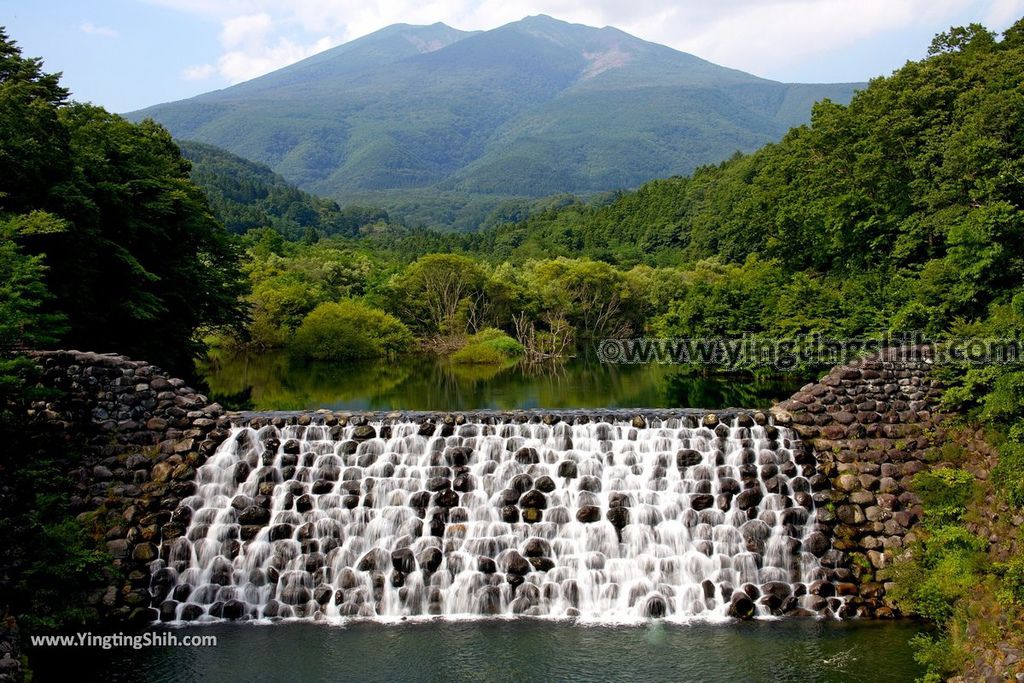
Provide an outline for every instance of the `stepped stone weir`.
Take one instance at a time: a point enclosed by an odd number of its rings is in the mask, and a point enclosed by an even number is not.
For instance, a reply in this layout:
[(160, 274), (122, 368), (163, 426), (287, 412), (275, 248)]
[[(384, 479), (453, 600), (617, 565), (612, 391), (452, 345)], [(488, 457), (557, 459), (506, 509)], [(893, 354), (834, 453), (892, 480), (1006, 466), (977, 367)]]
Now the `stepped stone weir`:
[(337, 421), (306, 415), (295, 422), (265, 417), (237, 419), (215, 452), (196, 470), (194, 494), (183, 498), (165, 526), (158, 557), (151, 564), (151, 590), (162, 621), (298, 618), (317, 619), (522, 615), (604, 621), (716, 619), (787, 615), (845, 616), (847, 599), (832, 581), (839, 554), (831, 547), (831, 528), (817, 519), (815, 509), (829, 500), (831, 486), (795, 433), (759, 413), (719, 417), (694, 413), (656, 416), (588, 415), (500, 417), (484, 415), (447, 419), (380, 416)]

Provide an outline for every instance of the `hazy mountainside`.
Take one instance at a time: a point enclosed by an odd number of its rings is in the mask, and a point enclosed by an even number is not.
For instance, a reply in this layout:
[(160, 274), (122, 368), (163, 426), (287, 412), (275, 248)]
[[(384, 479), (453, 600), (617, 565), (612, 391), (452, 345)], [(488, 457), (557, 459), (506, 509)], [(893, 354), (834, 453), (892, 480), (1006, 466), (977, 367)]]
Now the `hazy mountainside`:
[(267, 166), (250, 161), (213, 146), (191, 141), (180, 141), (179, 145), (183, 154), (191, 163), (190, 179), (204, 191), (215, 214), (231, 232), (242, 233), (254, 228), (272, 227), (288, 238), (299, 239), (312, 230), (318, 235), (356, 235), (361, 227), (375, 222), (388, 220), (388, 214), (382, 210), (351, 205), (342, 209), (334, 202), (299, 190)]
[(129, 114), (132, 119), (151, 117), (168, 127), (178, 139), (198, 139), (267, 165), (303, 189), (345, 201), (371, 193), (414, 206), (424, 190), (470, 194), (538, 197), (563, 192), (588, 193), (638, 185), (654, 177), (688, 173), (701, 164), (722, 160), (737, 150), (749, 151), (778, 138), (791, 126), (808, 121), (811, 102), (826, 97), (847, 103), (857, 84), (789, 85), (763, 79), (607, 28), (597, 29), (537, 15), (487, 32), (462, 32), (444, 25), (392, 26), (247, 83)]

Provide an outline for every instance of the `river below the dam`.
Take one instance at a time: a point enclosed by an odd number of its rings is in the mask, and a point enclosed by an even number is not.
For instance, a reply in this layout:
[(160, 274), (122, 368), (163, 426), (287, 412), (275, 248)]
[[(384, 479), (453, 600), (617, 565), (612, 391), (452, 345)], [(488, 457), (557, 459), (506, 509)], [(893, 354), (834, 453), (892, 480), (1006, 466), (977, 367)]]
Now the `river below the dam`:
[[(907, 682), (924, 673), (912, 658), (908, 640), (922, 628), (915, 623), (788, 619), (735, 623), (651, 624), (644, 626), (582, 626), (566, 622), (519, 618), (514, 620), (433, 621), (385, 624), (363, 621), (341, 626), (310, 623), (267, 624), (216, 624), (164, 630), (177, 636), (212, 635), (218, 639), (215, 647), (155, 647), (140, 649), (74, 649), (74, 680), (108, 683), (218, 681), (361, 681), (365, 682), (492, 681), (679, 681), (709, 683), (799, 682), (804, 683)], [(34, 659), (40, 680), (58, 680), (68, 673), (66, 658), (40, 651)]]
[(259, 355), (215, 353), (197, 369), (207, 385), (210, 398), (228, 409), (270, 411), (319, 409), (344, 410), (411, 410), (454, 411), (480, 409), (706, 408), (719, 409), (728, 407), (765, 408), (788, 397), (816, 375), (793, 374), (766, 377), (737, 374), (701, 374), (683, 366), (664, 364), (607, 364), (585, 357), (544, 364), (512, 363), (504, 366), (452, 364), (445, 359), (427, 356), (409, 356), (385, 362), (335, 363), (300, 361), (280, 352)]

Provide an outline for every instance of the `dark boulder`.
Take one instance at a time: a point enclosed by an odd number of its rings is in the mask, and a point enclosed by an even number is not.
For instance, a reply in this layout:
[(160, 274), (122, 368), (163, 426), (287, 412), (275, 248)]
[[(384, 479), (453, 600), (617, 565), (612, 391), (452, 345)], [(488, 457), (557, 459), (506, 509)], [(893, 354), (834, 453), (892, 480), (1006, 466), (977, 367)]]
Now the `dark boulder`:
[(746, 489), (734, 497), (734, 504), (741, 510), (746, 510), (757, 506), (763, 499), (763, 494), (759, 487)]
[(390, 563), (390, 557), (386, 550), (382, 548), (372, 548), (361, 557), (356, 566), (357, 570), (365, 572), (370, 571), (384, 571)]
[(446, 477), (432, 477), (426, 481), (425, 488), (431, 492), (437, 492), (451, 488), (451, 480)]
[(530, 507), (522, 509), (522, 518), (524, 522), (531, 524), (540, 522), (543, 518), (543, 511), (539, 508)]
[(204, 613), (203, 608), (199, 605), (189, 603), (182, 608), (180, 617), (182, 621), (194, 621), (200, 618)]
[(608, 498), (608, 503), (610, 508), (629, 507), (631, 506), (631, 500), (629, 494), (622, 492), (610, 492)]
[(250, 506), (238, 515), (238, 522), (243, 525), (264, 525), (268, 523), (270, 519), (270, 510), (255, 506)]
[(398, 572), (408, 574), (416, 569), (415, 558), (411, 549), (407, 548), (399, 548), (391, 552), (391, 562), (394, 569)]
[(700, 464), (703, 460), (702, 456), (698, 451), (691, 449), (682, 449), (677, 452), (676, 459), (677, 467), (682, 468), (690, 467)]
[(544, 493), (550, 493), (556, 489), (556, 484), (551, 477), (545, 475), (536, 479), (534, 486), (538, 490)]
[(526, 474), (519, 474), (514, 477), (510, 483), (510, 488), (514, 490), (517, 494), (521, 495), (533, 487), (533, 478)]
[(524, 544), (523, 553), (526, 557), (536, 557), (549, 556), (551, 553), (551, 547), (549, 542), (544, 539), (536, 537), (532, 537)]
[(364, 425), (355, 426), (352, 433), (352, 439), (358, 442), (375, 438), (377, 434), (374, 428), (370, 425)]
[(159, 615), (160, 621), (167, 622), (177, 620), (177, 610), (179, 603), (174, 600), (166, 600), (160, 604), (159, 611)]
[(329, 603), (333, 595), (333, 590), (331, 586), (326, 584), (322, 584), (316, 587), (313, 592), (313, 598), (319, 605), (325, 605)]
[(752, 599), (743, 591), (735, 591), (732, 595), (727, 611), (728, 616), (739, 619), (748, 620), (754, 618), (756, 611), (755, 606)]
[(715, 499), (713, 495), (709, 494), (694, 494), (690, 496), (690, 505), (695, 510), (702, 510), (707, 509), (713, 506)]
[(455, 491), (462, 492), (467, 492), (472, 491), (475, 487), (474, 478), (469, 474), (462, 474), (457, 476), (453, 482), (452, 487)]
[(806, 537), (803, 544), (803, 549), (812, 554), (816, 557), (820, 557), (828, 551), (831, 545), (828, 539), (824, 534), (817, 532), (813, 532)]
[(659, 595), (648, 597), (645, 603), (644, 608), (644, 615), (650, 618), (660, 619), (666, 616), (667, 610), (667, 604), (664, 598)]
[(553, 560), (547, 557), (530, 557), (528, 560), (536, 571), (545, 572), (549, 571), (556, 566)]
[(467, 465), (472, 457), (473, 449), (468, 447), (453, 447), (446, 450), (445, 454), (446, 460), (451, 466), (458, 467), (462, 467)]
[(309, 589), (302, 585), (294, 586), (285, 586), (280, 593), (280, 598), (281, 602), (291, 605), (303, 605), (311, 600), (311, 595)]
[(443, 558), (441, 550), (435, 547), (431, 547), (422, 551), (417, 559), (419, 565), (425, 572), (435, 572), (441, 565)]
[(223, 618), (231, 620), (237, 620), (243, 617), (246, 613), (246, 605), (244, 602), (233, 599), (225, 602), (222, 611)]
[(500, 556), (498, 563), (502, 570), (507, 574), (523, 575), (527, 574), (532, 570), (532, 566), (529, 561), (516, 551), (509, 551)]
[(825, 598), (832, 597), (836, 594), (835, 586), (830, 582), (822, 580), (818, 580), (810, 584), (808, 591), (810, 594)]
[(447, 489), (434, 494), (433, 499), (434, 506), (445, 508), (451, 508), (459, 506), (459, 494), (453, 490)]
[(630, 520), (630, 516), (629, 509), (624, 507), (619, 507), (610, 509), (606, 512), (606, 517), (611, 524), (618, 529), (621, 529), (628, 525)]
[(557, 473), (558, 478), (576, 478), (578, 470), (576, 463), (568, 460), (564, 460), (559, 463)]
[(524, 447), (517, 450), (514, 455), (514, 460), (522, 464), (536, 464), (540, 462), (539, 454), (535, 448), (529, 447)]
[(547, 500), (545, 495), (538, 490), (534, 489), (523, 494), (519, 501), (520, 508), (530, 508), (545, 509), (547, 506)]

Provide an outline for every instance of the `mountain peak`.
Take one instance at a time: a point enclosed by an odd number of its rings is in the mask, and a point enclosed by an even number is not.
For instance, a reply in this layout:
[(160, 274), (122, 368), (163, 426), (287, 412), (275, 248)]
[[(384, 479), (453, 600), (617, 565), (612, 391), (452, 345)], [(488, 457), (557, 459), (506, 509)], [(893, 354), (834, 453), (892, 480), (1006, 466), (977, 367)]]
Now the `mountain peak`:
[(452, 192), (470, 194), (535, 196), (563, 192), (587, 193), (635, 186), (654, 177), (686, 174), (698, 165), (720, 161), (738, 150), (749, 151), (781, 136), (790, 126), (808, 121), (811, 102), (825, 97), (848, 102), (855, 86), (791, 86), (723, 67), (612, 28), (595, 28), (539, 14), (484, 32), (461, 31), (439, 22), (431, 25), (393, 25), (252, 81), (187, 100), (133, 113), (131, 118), (154, 117), (179, 138), (210, 143), (266, 165), (303, 189), (354, 202), (366, 193)]
[(529, 15), (516, 22), (511, 23), (540, 23), (553, 24), (567, 26), (574, 25), (569, 22), (559, 19), (558, 19), (546, 14), (540, 13), (541, 14)]

